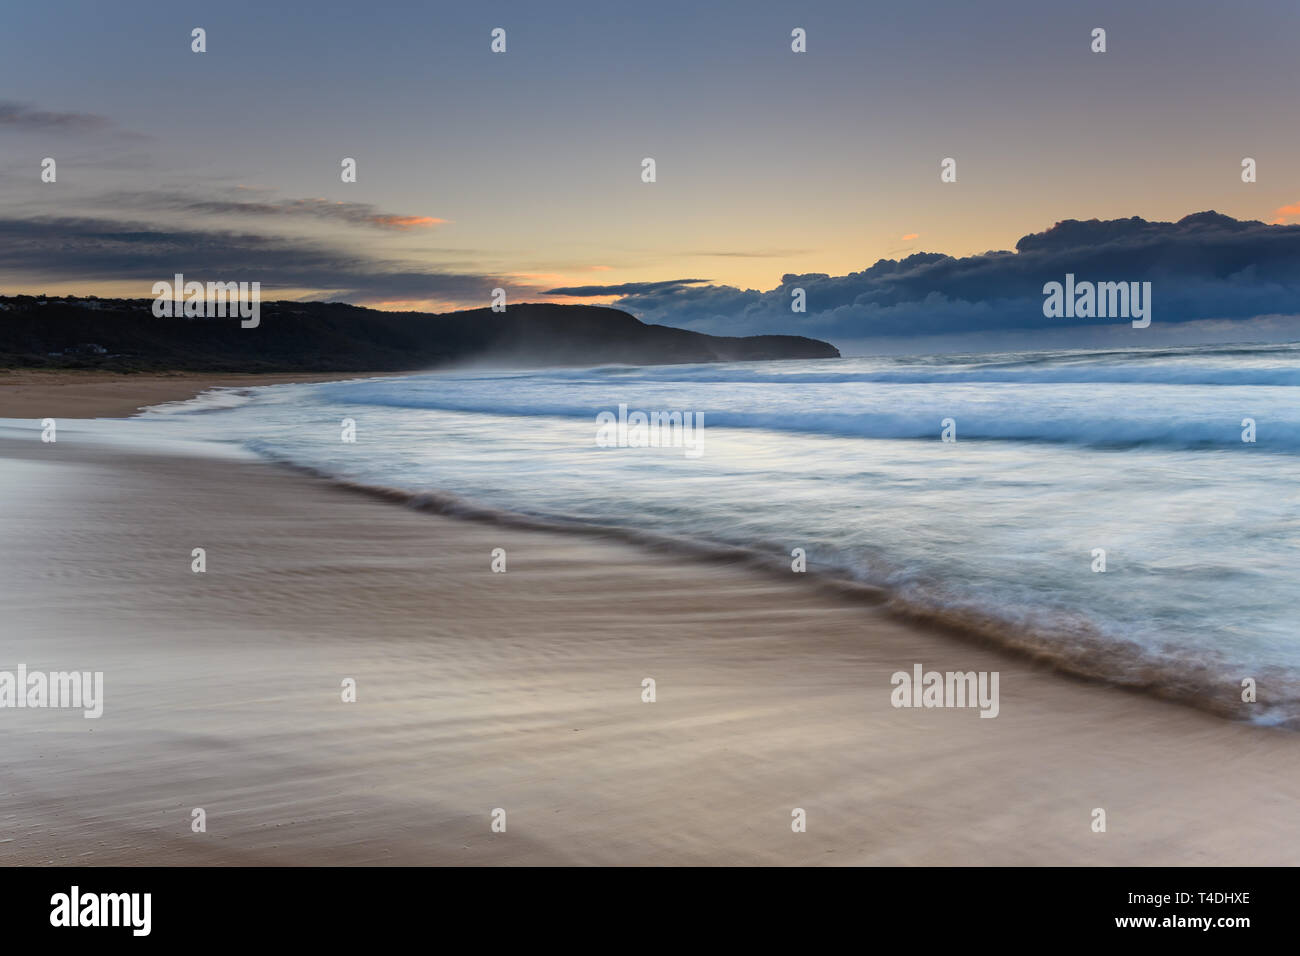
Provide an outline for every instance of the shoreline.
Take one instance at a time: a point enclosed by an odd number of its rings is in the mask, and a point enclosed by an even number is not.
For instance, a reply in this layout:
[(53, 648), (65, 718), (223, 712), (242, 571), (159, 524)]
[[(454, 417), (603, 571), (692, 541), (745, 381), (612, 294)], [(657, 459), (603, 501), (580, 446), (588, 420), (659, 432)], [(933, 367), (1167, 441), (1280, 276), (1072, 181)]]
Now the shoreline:
[(126, 418), (149, 406), (190, 399), (211, 388), (267, 386), (281, 384), (342, 381), (353, 378), (390, 377), (413, 374), (419, 372), (337, 372), (315, 373), (272, 372), (226, 373), (185, 371), (125, 373), (92, 370), (41, 369), (0, 369), (0, 418), (40, 419), (45, 418)]
[[(724, 560), (701, 562), (620, 542), (471, 522), (399, 507), (272, 464), (140, 453), (61, 441), (0, 440), (0, 479), (13, 506), (3, 514), (0, 589), (13, 615), (0, 666), (105, 671), (105, 716), (0, 709), (1, 768), (13, 837), (0, 851), (10, 862), (116, 864), (679, 864), (1295, 864), (1300, 843), (1300, 743), (1291, 732), (1238, 724), (1133, 692), (1063, 677), (1043, 666), (892, 618), (884, 609)], [(919, 663), (927, 670), (1000, 672), (1000, 715), (987, 721), (972, 709), (894, 709), (889, 675)], [(808, 811), (808, 832), (791, 833), (792, 808)], [(190, 832), (192, 808), (206, 809), (208, 832)], [(508, 833), (491, 833), (491, 812), (507, 809)], [(357, 680), (357, 703), (340, 701), (342, 678)], [(205, 546), (208, 571), (192, 573), (190, 552)], [(507, 551), (507, 574), (489, 570), (494, 547)], [(1107, 811), (1108, 833), (1091, 832), (1092, 810)], [(657, 680), (657, 701), (641, 701), (643, 678)]]
[[(1264, 708), (1241, 704), (1235, 686), (1225, 685), (1216, 670), (1206, 665), (1168, 667), (1158, 657), (1133, 651), (1117, 662), (1115, 642), (1082, 632), (1049, 636), (1011, 628), (1004, 620), (904, 600), (878, 587), (833, 574), (809, 571), (805, 580), (830, 592), (869, 604), (883, 605), (892, 618), (905, 626), (918, 626), (1040, 665), (1064, 679), (1092, 682), (1169, 701), (1224, 719), (1300, 731), (1297, 718), (1270, 719)], [(19, 393), (29, 412), (39, 408), (64, 408), (83, 413), (64, 417), (127, 417), (151, 405), (192, 399), (208, 389), (250, 387), (420, 374), (414, 372), (302, 373), (232, 373), (228, 375), (186, 372), (126, 374), (76, 370), (0, 370), (0, 418), (11, 417), (6, 400)], [(414, 492), (341, 481), (289, 462), (277, 462), (277, 466), (329, 482), (357, 494), (458, 520), (471, 520), (528, 530), (613, 540), (644, 549), (672, 549), (689, 560), (728, 561), (768, 575), (785, 564), (739, 547), (682, 540), (629, 528), (587, 524), (568, 526), (510, 513), (487, 510), (460, 500), (454, 493)], [(1269, 685), (1285, 690), (1292, 711), (1297, 690), (1285, 677), (1275, 677)], [(1107, 654), (1108, 666), (1096, 664), (1094, 657)], [(141, 395), (151, 399), (140, 405)]]
[[(800, 575), (809, 589), (879, 609), (898, 624), (926, 629), (962, 643), (986, 647), (995, 653), (1033, 663), (1063, 679), (1092, 683), (1165, 701), (1226, 720), (1259, 727), (1300, 731), (1300, 718), (1295, 717), (1295, 682), (1266, 670), (1255, 670), (1258, 683), (1270, 686), (1270, 703), (1250, 705), (1239, 700), (1239, 686), (1223, 679), (1221, 669), (1204, 664), (1169, 666), (1155, 654), (1126, 648), (1118, 651), (1113, 640), (1086, 632), (1046, 635), (1034, 630), (1020, 629), (987, 613), (973, 614), (906, 599), (883, 587), (831, 572), (808, 570)], [(746, 547), (671, 536), (658, 532), (617, 525), (557, 521), (483, 507), (445, 491), (413, 491), (346, 480), (288, 461), (272, 461), (276, 466), (360, 496), (456, 521), (597, 541), (607, 541), (700, 563), (722, 563), (768, 578), (786, 578), (790, 572), (785, 560)], [(1109, 667), (1092, 662), (1095, 655), (1109, 655)], [(1286, 708), (1286, 716), (1274, 716), (1275, 708)]]

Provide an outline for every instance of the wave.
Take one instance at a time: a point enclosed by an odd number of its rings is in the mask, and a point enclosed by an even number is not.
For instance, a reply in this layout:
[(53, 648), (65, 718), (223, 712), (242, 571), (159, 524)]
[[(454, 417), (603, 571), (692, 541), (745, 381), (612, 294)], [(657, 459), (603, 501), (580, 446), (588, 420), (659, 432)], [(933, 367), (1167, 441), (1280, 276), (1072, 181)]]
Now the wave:
[[(1039, 443), (1064, 443), (1102, 447), (1154, 446), (1173, 449), (1243, 448), (1252, 453), (1300, 453), (1300, 419), (1294, 407), (1279, 411), (1274, 404), (1234, 400), (1213, 411), (1197, 401), (1179, 404), (1175, 396), (1145, 410), (1111, 399), (1090, 407), (1091, 394), (1061, 398), (1055, 406), (1040, 404), (1030, 409), (1017, 393), (1009, 392), (995, 402), (986, 397), (943, 400), (932, 396), (920, 410), (912, 400), (906, 410), (811, 410), (735, 411), (698, 404), (677, 410), (698, 412), (706, 428), (754, 429), (849, 438), (938, 441), (945, 418), (955, 420), (958, 441), (1009, 441)], [(584, 419), (594, 422), (598, 412), (616, 410), (615, 402), (592, 405), (530, 397), (509, 400), (481, 394), (459, 397), (450, 390), (424, 390), (387, 382), (370, 388), (353, 386), (342, 392), (322, 392), (320, 396), (345, 405), (365, 405), (497, 416)], [(1256, 420), (1256, 443), (1242, 442), (1243, 418)], [(629, 396), (630, 408), (670, 410), (674, 407), (640, 402)]]
[[(1224, 717), (1264, 725), (1300, 729), (1300, 680), (1285, 670), (1262, 670), (1251, 673), (1258, 685), (1269, 687), (1268, 700), (1247, 705), (1241, 701), (1239, 670), (1211, 652), (1191, 660), (1177, 646), (1151, 647), (1106, 632), (1081, 615), (1042, 612), (1013, 618), (991, 606), (942, 600), (925, 587), (889, 588), (856, 579), (849, 568), (833, 568), (828, 571), (806, 571), (808, 583), (830, 593), (872, 606), (899, 620), (940, 630), (952, 636), (982, 643), (1071, 676), (1143, 692)], [(520, 529), (615, 540), (652, 551), (680, 554), (696, 560), (721, 563), (789, 578), (789, 569), (779, 548), (729, 545), (565, 517), (540, 517), (484, 506), (452, 493), (408, 490), (347, 480), (270, 453), (268, 457), (291, 469), (318, 477), (351, 492), (432, 514)]]
[(582, 369), (568, 368), (458, 375), (460, 381), (490, 381), (514, 377), (577, 384), (607, 384), (611, 382), (678, 383), (838, 384), (851, 383), (941, 384), (950, 382), (1052, 384), (1130, 383), (1135, 384), (1300, 386), (1300, 346), (1290, 343), (1246, 346), (1194, 346), (1159, 349), (1083, 350), (857, 357), (810, 362), (806, 360), (649, 366), (608, 365)]
[[(1002, 383), (1013, 384), (1107, 384), (1300, 387), (1300, 366), (1282, 366), (1251, 368), (1134, 366), (1130, 367), (982, 368), (924, 369), (920, 368), (845, 372), (752, 370), (731, 368), (719, 369), (706, 366), (698, 370), (684, 370), (677, 366), (671, 374), (648, 374), (641, 368), (622, 377), (647, 383), (666, 384), (674, 383), (839, 384), (857, 383), (892, 384)], [(582, 380), (571, 377), (564, 380), (578, 384)]]
[[(990, 365), (972, 368), (914, 367), (844, 371), (816, 370), (782, 370), (769, 368), (780, 363), (766, 363), (764, 368), (704, 365), (694, 366), (644, 367), (611, 366), (589, 369), (540, 372), (527, 377), (533, 381), (551, 381), (562, 384), (603, 386), (634, 384), (672, 385), (677, 384), (766, 384), (783, 385), (852, 384), (890, 384), (919, 385), (969, 383), (1008, 384), (1106, 384), (1300, 387), (1300, 364), (1252, 367), (1135, 365), (1126, 367), (1069, 366), (1045, 368)], [(443, 380), (467, 384), (478, 382), (504, 382), (525, 376), (493, 375), (457, 375)]]
[(144, 407), (139, 414), (152, 415), (164, 415), (193, 414), (225, 411), (247, 405), (258, 398), (259, 387), (212, 387), (191, 398), (172, 401)]

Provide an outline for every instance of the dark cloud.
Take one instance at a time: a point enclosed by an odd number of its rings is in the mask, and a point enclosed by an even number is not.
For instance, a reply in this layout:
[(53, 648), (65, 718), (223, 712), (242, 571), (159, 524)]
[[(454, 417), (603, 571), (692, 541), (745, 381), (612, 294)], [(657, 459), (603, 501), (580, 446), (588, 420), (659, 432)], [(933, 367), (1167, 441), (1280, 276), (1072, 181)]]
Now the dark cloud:
[(58, 112), (33, 109), (30, 105), (11, 101), (0, 101), (0, 128), (6, 128), (22, 130), (49, 130), (75, 132), (104, 130), (113, 125), (105, 118), (99, 115), (74, 112)]
[(474, 274), (415, 269), (406, 264), (362, 257), (317, 243), (227, 231), (166, 230), (138, 224), (123, 224), (83, 218), (51, 219), (0, 219), (0, 273), (11, 278), (22, 277), (24, 283), (54, 279), (91, 284), (108, 280), (140, 280), (144, 296), (149, 285), (179, 272), (199, 281), (261, 281), (263, 290), (302, 288), (328, 290), (332, 299), (360, 303), (388, 300), (426, 298), (489, 302), (492, 288), (502, 284), (498, 278)]
[(642, 296), (664, 294), (677, 287), (687, 287), (693, 284), (706, 283), (710, 281), (706, 279), (676, 279), (651, 282), (632, 282), (613, 285), (594, 285), (570, 287), (562, 287), (549, 290), (544, 294), (577, 297), (594, 297), (615, 295), (630, 296)]
[[(784, 276), (776, 288), (763, 292), (726, 286), (666, 282), (657, 288), (623, 292), (619, 286), (585, 287), (587, 295), (621, 294), (617, 304), (649, 322), (688, 327), (722, 334), (799, 333), (836, 341), (888, 336), (907, 336), (1116, 323), (1116, 319), (1047, 319), (1042, 312), (1044, 282), (1061, 281), (1068, 271), (1081, 281), (1151, 281), (1154, 323), (1178, 323), (1211, 318), (1238, 319), (1300, 312), (1300, 226), (1268, 225), (1205, 212), (1175, 222), (1149, 222), (1139, 218), (1105, 221), (1066, 221), (1018, 241), (1015, 251), (993, 251), (961, 259), (937, 253), (918, 253), (899, 260), (883, 259), (861, 272), (835, 277), (822, 273)], [(791, 312), (792, 290), (805, 289), (807, 313)]]
[[(879, 338), (1058, 330), (1066, 326), (1124, 324), (1116, 319), (1049, 319), (1042, 316), (1043, 285), (1073, 273), (1079, 281), (1151, 281), (1153, 325), (1167, 327), (1204, 319), (1234, 320), (1300, 313), (1300, 227), (1231, 219), (1211, 212), (1192, 215), (1174, 223), (1133, 219), (1082, 222), (1071, 220), (1020, 240), (1015, 251), (995, 251), (962, 258), (921, 252), (899, 260), (883, 259), (863, 271), (840, 276), (817, 273), (784, 276), (776, 288), (764, 291), (711, 284), (703, 278), (554, 288), (546, 296), (618, 297), (617, 304), (646, 321), (723, 334), (797, 333), (840, 343)], [(25, 285), (54, 278), (65, 284), (139, 279), (144, 295), (152, 283), (180, 271), (197, 279), (261, 281), (264, 289), (319, 289), (323, 298), (362, 303), (408, 299), (485, 302), (502, 279), (468, 270), (442, 271), (368, 256), (325, 243), (227, 230), (171, 228), (93, 218), (0, 219), (0, 274)], [(315, 200), (293, 212), (297, 200), (257, 200), (234, 205), (273, 207), (250, 216), (314, 215)], [(382, 214), (363, 204), (344, 204), (357, 223)], [(807, 313), (791, 312), (791, 291), (805, 289)], [(176, 203), (207, 202), (177, 197)]]
[(382, 211), (369, 204), (337, 201), (322, 198), (286, 199), (257, 199), (205, 198), (174, 192), (120, 192), (106, 195), (100, 201), (103, 205), (120, 206), (134, 210), (153, 210), (184, 215), (216, 215), (263, 218), (306, 218), (381, 229), (404, 231), (412, 228), (436, 226), (446, 221), (435, 217), (397, 214)]

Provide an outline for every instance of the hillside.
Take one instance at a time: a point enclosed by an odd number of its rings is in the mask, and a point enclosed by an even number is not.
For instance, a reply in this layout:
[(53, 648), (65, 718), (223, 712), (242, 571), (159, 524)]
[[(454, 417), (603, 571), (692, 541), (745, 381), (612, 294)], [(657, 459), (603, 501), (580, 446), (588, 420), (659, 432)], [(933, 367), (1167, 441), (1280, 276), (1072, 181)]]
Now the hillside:
[(518, 366), (686, 363), (769, 359), (838, 357), (838, 350), (825, 342), (797, 336), (722, 337), (643, 323), (625, 312), (605, 307), (519, 303), (498, 314), (486, 308), (452, 313), (384, 312), (338, 303), (262, 302), (260, 326), (242, 329), (238, 319), (155, 318), (151, 299), (41, 298), (0, 296), (0, 365), (7, 367), (99, 368), (117, 370), (270, 371), (404, 371), (475, 361)]

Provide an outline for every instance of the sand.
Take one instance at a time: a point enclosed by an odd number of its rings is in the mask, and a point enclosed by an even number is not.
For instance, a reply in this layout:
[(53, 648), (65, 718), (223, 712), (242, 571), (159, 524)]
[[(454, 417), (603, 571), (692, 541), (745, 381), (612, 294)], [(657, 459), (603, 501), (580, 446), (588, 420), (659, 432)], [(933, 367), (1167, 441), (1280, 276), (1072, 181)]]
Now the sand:
[(394, 373), (241, 373), (221, 374), (190, 372), (144, 373), (125, 374), (90, 370), (0, 370), (0, 417), (43, 419), (47, 417), (60, 418), (129, 417), (145, 406), (189, 399), (206, 388), (252, 386), (296, 382), (319, 382)]
[[(96, 721), (69, 710), (0, 710), (0, 864), (1293, 864), (1300, 860), (1300, 735), (1236, 723), (1136, 693), (1062, 677), (1022, 659), (894, 620), (880, 606), (822, 589), (809, 575), (771, 575), (580, 536), (514, 529), (420, 513), (265, 463), (134, 453), (82, 443), (64, 428), (57, 444), (0, 439), (0, 669), (103, 670), (105, 713)], [(982, 720), (974, 709), (894, 709), (889, 675), (919, 662), (927, 669), (1000, 671), (1000, 716)], [(507, 549), (507, 573), (490, 571), (492, 549)], [(190, 571), (194, 547), (206, 548), (207, 573)], [(806, 810), (807, 833), (791, 832), (793, 809)], [(192, 809), (205, 809), (207, 832), (191, 832)], [(1105, 808), (1107, 832), (1092, 832), (1093, 808)], [(341, 701), (343, 679), (356, 680), (357, 702)], [(642, 679), (656, 680), (656, 702), (642, 702)], [(506, 832), (491, 832), (494, 809), (506, 810)]]

